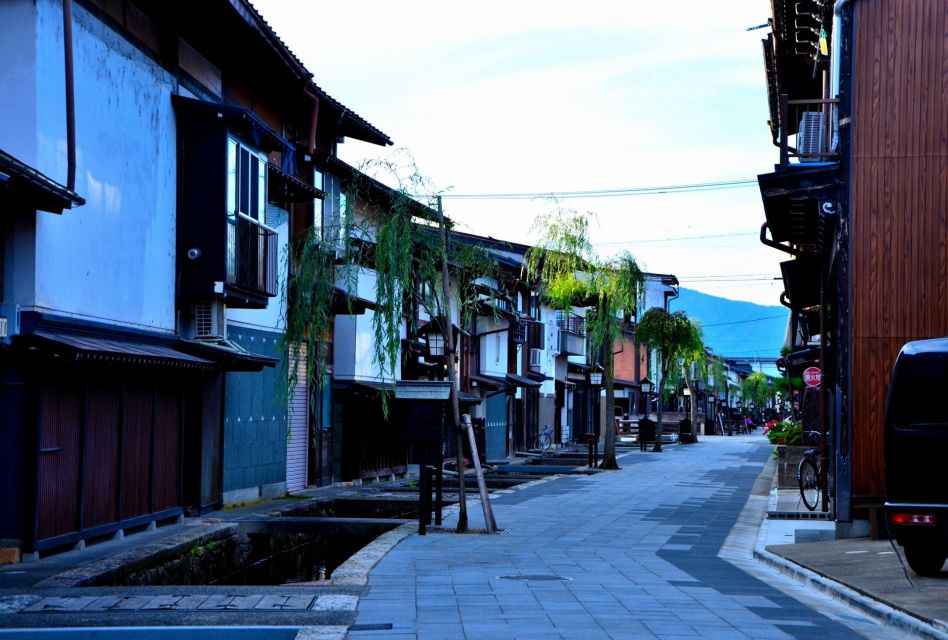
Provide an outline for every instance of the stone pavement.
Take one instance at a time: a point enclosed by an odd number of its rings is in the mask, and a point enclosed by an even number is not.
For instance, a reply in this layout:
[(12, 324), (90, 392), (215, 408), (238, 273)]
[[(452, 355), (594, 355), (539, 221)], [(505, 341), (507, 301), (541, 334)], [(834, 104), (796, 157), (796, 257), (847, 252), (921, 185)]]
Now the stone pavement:
[[(762, 568), (746, 569), (718, 556), (724, 546), (752, 549), (757, 527), (752, 522), (741, 544), (729, 539), (772, 449), (762, 437), (704, 438), (699, 445), (667, 447), (664, 454), (632, 452), (620, 458), (621, 471), (560, 478), (494, 498), (493, 504), (502, 536), (442, 534), (408, 537), (392, 549), (372, 570), (349, 637), (423, 640), (429, 638), (509, 639), (554, 638), (808, 638), (899, 637), (859, 615), (837, 607), (830, 598), (806, 596), (806, 605), (784, 593), (797, 587), (774, 588), (783, 579), (774, 573), (761, 580)], [(472, 526), (478, 525), (479, 506), (470, 505)], [(756, 491), (765, 502), (769, 483)]]

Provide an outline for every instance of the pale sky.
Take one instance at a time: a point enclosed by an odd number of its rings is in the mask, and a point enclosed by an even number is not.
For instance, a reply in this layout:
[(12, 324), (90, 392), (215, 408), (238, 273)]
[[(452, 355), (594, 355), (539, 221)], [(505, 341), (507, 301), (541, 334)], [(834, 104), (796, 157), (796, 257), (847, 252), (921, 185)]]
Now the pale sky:
[[(745, 31), (767, 21), (771, 0), (588, 1), (496, 2), (459, 3), (429, 0), (324, 2), (255, 0), (258, 9), (328, 93), (390, 136), (397, 147), (407, 149), (424, 175), (444, 194), (445, 211), (466, 231), (529, 244), (533, 218), (552, 207), (547, 200), (454, 200), (449, 195), (596, 190), (755, 179), (757, 174), (772, 171), (779, 153), (770, 140), (761, 40), (767, 30)], [(777, 306), (780, 253), (759, 244), (758, 235), (764, 212), (755, 186), (736, 189), (634, 197), (569, 199), (562, 204), (598, 215), (592, 238), (602, 256), (627, 248), (648, 271), (677, 274), (683, 286), (714, 295)], [(364, 158), (386, 157), (393, 150), (349, 140), (338, 149), (343, 160), (358, 166)]]

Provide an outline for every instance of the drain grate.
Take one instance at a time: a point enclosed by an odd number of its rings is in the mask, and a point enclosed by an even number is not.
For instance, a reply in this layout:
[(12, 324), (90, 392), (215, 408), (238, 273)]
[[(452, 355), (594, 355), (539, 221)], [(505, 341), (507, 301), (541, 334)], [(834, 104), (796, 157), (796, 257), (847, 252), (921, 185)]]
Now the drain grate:
[(546, 574), (518, 574), (516, 575), (508, 575), (496, 576), (497, 579), (521, 581), (565, 581), (572, 580), (572, 578)]
[(373, 624), (369, 624), (353, 624), (349, 626), (348, 631), (374, 631), (393, 630), (393, 623), (377, 623)]
[(832, 520), (832, 514), (820, 512), (807, 512), (785, 511), (768, 511), (767, 514), (768, 519), (799, 520)]

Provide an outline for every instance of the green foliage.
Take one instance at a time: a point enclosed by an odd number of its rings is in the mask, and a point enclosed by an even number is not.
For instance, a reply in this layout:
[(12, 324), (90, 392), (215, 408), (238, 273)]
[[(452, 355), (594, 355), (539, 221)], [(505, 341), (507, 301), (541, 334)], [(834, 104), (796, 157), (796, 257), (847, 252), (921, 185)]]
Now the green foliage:
[(799, 446), (802, 442), (802, 422), (791, 420), (785, 420), (768, 424), (765, 430), (765, 433), (771, 443), (776, 444), (782, 443), (791, 446)]
[(703, 351), (700, 326), (690, 320), (684, 311), (669, 313), (658, 307), (647, 310), (639, 322), (636, 331), (636, 339), (641, 343), (658, 352), (662, 377), (667, 377), (672, 360), (683, 359), (693, 362)]
[[(289, 275), (281, 289), (285, 329), (280, 346), (289, 356), (284, 362), (284, 378), (289, 384), (279, 390), (288, 396), (299, 382), (295, 365), (301, 358), (301, 352), (305, 349), (306, 369), (313, 380), (321, 380), (325, 373), (322, 342), (329, 336), (333, 322), (332, 307), (335, 287), (354, 292), (358, 269), (351, 266), (357, 261), (356, 251), (351, 241), (353, 215), (351, 204), (348, 200), (340, 209), (339, 226), (322, 229), (312, 228), (289, 245), (283, 259), (289, 267)], [(343, 267), (337, 267), (337, 253), (340, 249), (344, 254)]]
[(774, 390), (769, 384), (767, 376), (761, 372), (753, 372), (744, 380), (741, 390), (745, 403), (751, 402), (757, 410), (761, 410), (773, 396)]
[(526, 254), (526, 271), (527, 277), (540, 283), (542, 295), (555, 310), (569, 310), (571, 306), (577, 305), (592, 291), (589, 276), (594, 258), (594, 252), (589, 234), (591, 213), (581, 214), (571, 209), (559, 207), (553, 211), (540, 215), (533, 224), (532, 231), (540, 233), (541, 239)]

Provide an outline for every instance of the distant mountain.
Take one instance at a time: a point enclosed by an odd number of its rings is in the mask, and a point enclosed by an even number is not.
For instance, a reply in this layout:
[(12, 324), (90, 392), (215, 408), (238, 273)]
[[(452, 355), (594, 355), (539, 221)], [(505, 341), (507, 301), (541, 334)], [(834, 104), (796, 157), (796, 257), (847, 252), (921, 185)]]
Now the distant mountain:
[(690, 318), (697, 318), (702, 326), (705, 344), (718, 355), (758, 355), (764, 357), (777, 357), (784, 340), (789, 310), (782, 306), (766, 306), (714, 296), (687, 289), (680, 288), (680, 297), (671, 301), (671, 311), (684, 310)]

